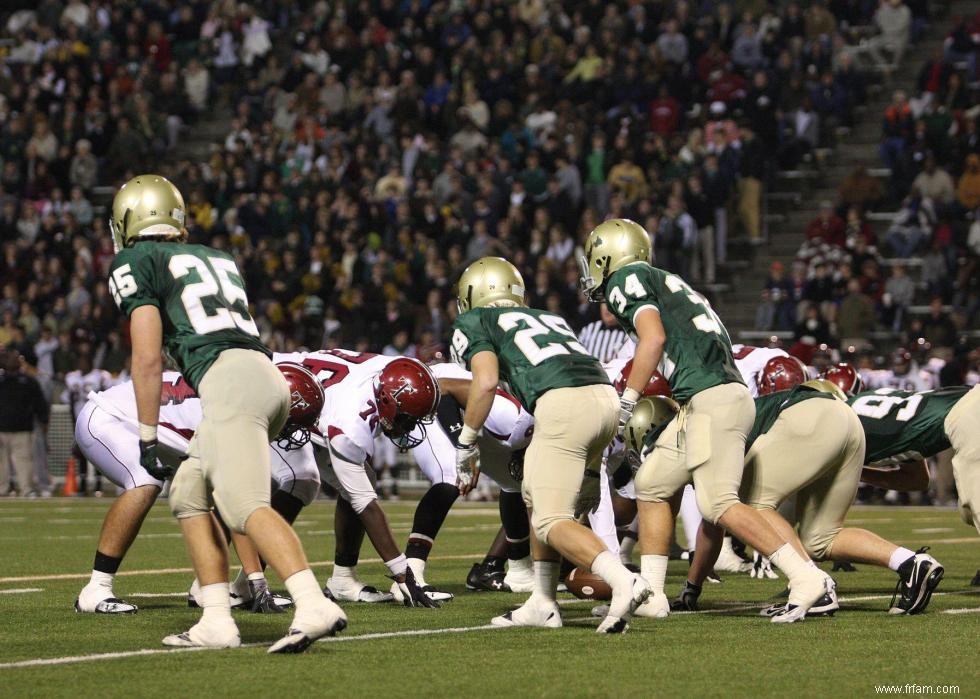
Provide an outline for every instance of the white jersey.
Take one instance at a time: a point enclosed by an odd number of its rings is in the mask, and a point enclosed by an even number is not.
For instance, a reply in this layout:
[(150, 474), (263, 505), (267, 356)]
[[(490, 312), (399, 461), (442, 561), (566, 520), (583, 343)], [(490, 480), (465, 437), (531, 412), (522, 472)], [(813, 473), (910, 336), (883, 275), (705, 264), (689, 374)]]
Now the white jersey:
[(908, 372), (903, 375), (897, 375), (892, 369), (878, 370), (867, 370), (861, 372), (861, 378), (867, 391), (883, 388), (890, 388), (904, 391), (919, 392), (933, 390), (940, 386), (936, 375), (924, 369), (920, 369), (916, 364), (912, 363)]
[(398, 357), (355, 352), (337, 349), (305, 353), (274, 353), (273, 362), (293, 362), (303, 365), (320, 381), (325, 393), (324, 409), (321, 414), (318, 431), (312, 432), (312, 441), (318, 446), (330, 448), (350, 463), (362, 464), (373, 459), (375, 439), (381, 432), (374, 388), (375, 382), (382, 369)]
[(62, 400), (71, 406), (73, 416), (77, 417), (87, 401), (90, 393), (103, 391), (111, 387), (114, 383), (113, 377), (108, 371), (94, 369), (84, 374), (79, 370), (68, 372), (65, 376), (66, 389), (62, 394)]
[(759, 396), (758, 384), (760, 374), (769, 360), (778, 357), (789, 357), (788, 353), (780, 349), (762, 348), (738, 344), (734, 344), (732, 348), (735, 364), (754, 399)]

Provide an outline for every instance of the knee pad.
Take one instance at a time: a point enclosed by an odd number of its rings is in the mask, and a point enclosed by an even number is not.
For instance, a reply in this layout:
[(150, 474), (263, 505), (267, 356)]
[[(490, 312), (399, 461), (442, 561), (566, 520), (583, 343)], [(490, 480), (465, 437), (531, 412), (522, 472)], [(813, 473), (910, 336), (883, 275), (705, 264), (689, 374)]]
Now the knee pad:
[(530, 520), (531, 520), (531, 527), (539, 541), (548, 543), (548, 535), (552, 527), (557, 523), (564, 520), (574, 520), (572, 511), (567, 513), (553, 512), (543, 513), (532, 509)]
[(837, 528), (832, 530), (824, 532), (815, 532), (804, 534), (801, 538), (804, 547), (810, 557), (814, 560), (828, 560), (831, 556), (833, 543), (841, 529)]
[(703, 518), (713, 524), (717, 524), (720, 519), (730, 507), (740, 502), (737, 493), (724, 493), (712, 498), (708, 493), (704, 492), (704, 488), (695, 488), (695, 495), (697, 502), (698, 508)]
[(317, 498), (320, 488), (320, 484), (319, 480), (296, 480), (291, 485), (289, 493), (302, 502), (303, 506), (308, 506)]
[(211, 504), (206, 494), (206, 486), (201, 475), (199, 482), (190, 471), (180, 468), (172, 481), (169, 493), (168, 502), (172, 514), (178, 519), (188, 518), (196, 516), (208, 514), (211, 508)]
[(356, 514), (360, 515), (370, 504), (378, 499), (376, 493), (372, 491), (369, 493), (364, 492), (342, 493), (343, 497), (349, 502)]

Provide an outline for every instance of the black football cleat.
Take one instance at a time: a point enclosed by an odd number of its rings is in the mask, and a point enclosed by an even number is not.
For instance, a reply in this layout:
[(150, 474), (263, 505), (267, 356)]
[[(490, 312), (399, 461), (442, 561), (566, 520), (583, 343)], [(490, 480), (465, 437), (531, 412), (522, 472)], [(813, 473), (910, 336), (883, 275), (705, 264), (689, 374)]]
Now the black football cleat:
[(857, 572), (857, 568), (851, 563), (846, 561), (835, 561), (832, 568), (832, 572)]
[(923, 612), (929, 604), (932, 594), (940, 583), (944, 575), (944, 567), (935, 559), (926, 553), (929, 547), (922, 547), (908, 560), (901, 565), (898, 571), (901, 577), (898, 583), (889, 608), (889, 613), (897, 615), (904, 614), (910, 615)]
[(511, 592), (510, 587), (503, 581), (506, 575), (505, 571), (494, 566), (489, 566), (482, 563), (474, 563), (466, 579), (466, 585), (467, 589), (477, 591), (507, 592)]
[(970, 583), (970, 585), (976, 587), (980, 587), (980, 569), (978, 569), (976, 574), (973, 578)]

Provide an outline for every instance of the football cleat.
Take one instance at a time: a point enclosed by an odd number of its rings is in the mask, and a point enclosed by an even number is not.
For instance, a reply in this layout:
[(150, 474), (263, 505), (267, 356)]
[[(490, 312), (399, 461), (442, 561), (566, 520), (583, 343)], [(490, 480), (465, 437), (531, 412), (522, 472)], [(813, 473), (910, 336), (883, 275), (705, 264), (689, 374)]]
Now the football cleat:
[(627, 588), (621, 585), (613, 588), (613, 594), (608, 614), (598, 626), (597, 633), (625, 633), (629, 628), (628, 620), (643, 605), (650, 599), (653, 593), (648, 582), (640, 574), (631, 574), (631, 585)]
[(703, 588), (686, 581), (685, 586), (679, 594), (677, 599), (670, 603), (670, 611), (698, 611), (698, 600)]
[(138, 611), (138, 607), (121, 599), (114, 597), (108, 597), (98, 601), (93, 604), (83, 603), (81, 594), (74, 604), (75, 612), (82, 613), (111, 614), (134, 614)]
[(714, 566), (715, 570), (726, 572), (739, 573), (744, 573), (752, 570), (752, 563), (741, 558), (733, 549), (730, 537), (724, 537), (722, 547)]
[(529, 556), (522, 559), (514, 560), (510, 560), (508, 564), (508, 570), (504, 580), (505, 585), (514, 593), (526, 593), (533, 592), (534, 588), (534, 584), (533, 565)]
[(835, 581), (824, 573), (814, 568), (815, 574), (800, 582), (795, 589), (791, 589), (787, 603), (769, 618), (772, 623), (783, 624), (801, 622), (805, 619), (810, 608), (825, 600), (829, 595), (832, 605), (837, 603)]
[(433, 586), (425, 584), (421, 586), (422, 591), (424, 592), (429, 599), (437, 602), (448, 601), (454, 599), (454, 594), (447, 591), (437, 589)]
[(162, 641), (164, 645), (176, 647), (234, 648), (242, 645), (238, 629), (234, 622), (230, 618), (219, 621), (212, 620), (205, 622), (203, 619), (183, 633), (166, 636)]
[(469, 572), (466, 579), (466, 588), (475, 591), (508, 592), (512, 591), (505, 581), (506, 572), (498, 568), (488, 566), (481, 563), (474, 563)]
[(323, 589), (324, 596), (333, 601), (339, 602), (384, 603), (393, 601), (394, 597), (391, 593), (381, 591), (374, 587), (365, 584), (358, 579), (338, 578), (330, 577), (327, 581), (326, 585)]
[(267, 588), (262, 588), (253, 598), (249, 609), (254, 613), (284, 613), (286, 608), (277, 604), (275, 595)]
[(525, 626), (534, 627), (557, 628), (562, 627), (562, 619), (556, 602), (540, 602), (530, 599), (520, 607), (490, 620), (491, 625), (499, 627), (518, 627)]
[[(827, 593), (806, 612), (806, 617), (833, 616), (840, 607), (835, 588), (832, 592)], [(783, 604), (774, 604), (760, 611), (760, 616), (772, 617), (783, 612), (787, 606), (784, 602)]]
[(834, 561), (831, 573), (832, 572), (857, 572), (857, 568), (851, 563), (846, 561)]
[(322, 607), (314, 611), (305, 606), (302, 611), (297, 610), (287, 634), (270, 646), (267, 652), (271, 654), (278, 653), (300, 653), (306, 650), (313, 642), (323, 637), (333, 636), (346, 628), (347, 624), (347, 618), (344, 612), (338, 605), (324, 598)]
[(601, 618), (608, 616), (610, 607), (607, 603), (602, 605), (598, 605), (592, 608), (590, 612), (591, 616)]
[(920, 613), (926, 609), (933, 593), (940, 583), (944, 575), (944, 567), (934, 558), (926, 553), (929, 547), (922, 547), (913, 556), (899, 567), (901, 578), (898, 583), (889, 608), (889, 614), (915, 614)]
[(975, 576), (973, 578), (970, 583), (970, 587), (971, 586), (977, 587), (980, 586), (980, 569), (978, 569)]

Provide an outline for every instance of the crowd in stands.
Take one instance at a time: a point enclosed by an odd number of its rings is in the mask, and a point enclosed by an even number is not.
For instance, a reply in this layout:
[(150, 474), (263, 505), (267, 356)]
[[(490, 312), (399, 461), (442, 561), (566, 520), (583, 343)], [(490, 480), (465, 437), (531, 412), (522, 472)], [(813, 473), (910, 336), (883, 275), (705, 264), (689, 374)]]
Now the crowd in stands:
[[(757, 329), (792, 331), (796, 341), (868, 348), (876, 334), (890, 342), (913, 346), (920, 337), (937, 350), (955, 346), (959, 332), (977, 327), (980, 316), (980, 141), (977, 135), (980, 96), (975, 57), (980, 47), (980, 15), (973, 18), (956, 18), (943, 47), (919, 69), (916, 94), (896, 89), (881, 119), (880, 171), (859, 165), (840, 183), (838, 202), (822, 201), (819, 215), (806, 226), (804, 241), (789, 271), (781, 263), (773, 263), (757, 313)], [(914, 32), (914, 20), (907, 16), (902, 35), (908, 40)], [(910, 314), (910, 306), (927, 307), (929, 314)], [(896, 4), (883, 3), (877, 14)], [(893, 42), (894, 53), (905, 51)]]

